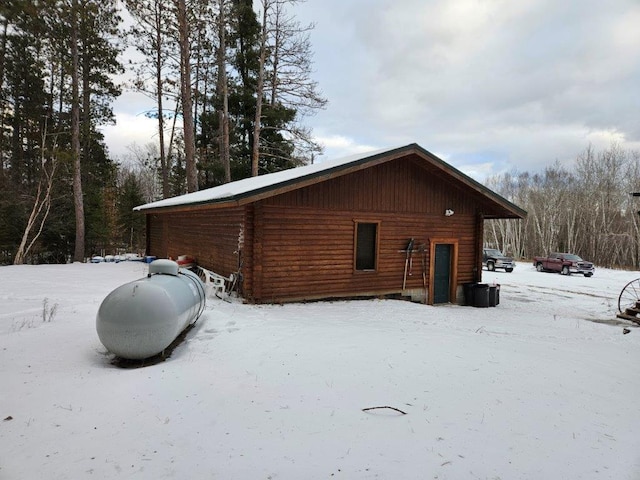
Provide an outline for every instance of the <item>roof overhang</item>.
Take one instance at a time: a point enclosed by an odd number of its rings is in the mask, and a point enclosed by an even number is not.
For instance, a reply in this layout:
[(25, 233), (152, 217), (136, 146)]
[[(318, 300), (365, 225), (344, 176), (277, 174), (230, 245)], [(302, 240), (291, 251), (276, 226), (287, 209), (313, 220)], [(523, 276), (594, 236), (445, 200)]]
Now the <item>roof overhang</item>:
[(181, 211), (205, 208), (220, 208), (243, 205), (352, 173), (384, 163), (408, 156), (417, 157), (418, 162), (426, 162), (426, 166), (438, 172), (442, 177), (468, 188), (487, 200), (490, 207), (487, 212), (483, 212), (484, 218), (525, 218), (527, 212), (416, 144), (410, 144), (405, 146), (352, 156), (251, 178), (245, 179), (204, 190), (154, 202), (136, 207), (133, 210), (148, 213), (154, 213), (170, 211)]

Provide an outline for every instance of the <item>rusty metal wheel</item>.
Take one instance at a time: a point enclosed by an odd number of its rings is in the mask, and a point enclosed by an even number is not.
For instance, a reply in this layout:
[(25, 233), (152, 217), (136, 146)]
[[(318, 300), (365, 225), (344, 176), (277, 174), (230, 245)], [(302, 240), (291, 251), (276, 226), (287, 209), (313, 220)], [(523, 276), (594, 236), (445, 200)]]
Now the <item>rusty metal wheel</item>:
[(638, 302), (640, 302), (640, 277), (628, 283), (622, 290), (619, 297), (618, 302), (618, 307), (619, 311), (623, 313), (628, 308), (635, 308)]

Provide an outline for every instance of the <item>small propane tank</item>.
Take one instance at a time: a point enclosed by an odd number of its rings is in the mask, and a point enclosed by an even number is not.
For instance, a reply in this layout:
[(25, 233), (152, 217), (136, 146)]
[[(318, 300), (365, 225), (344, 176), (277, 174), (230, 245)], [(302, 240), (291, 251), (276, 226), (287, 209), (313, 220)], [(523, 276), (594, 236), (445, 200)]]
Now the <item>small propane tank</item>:
[(162, 259), (153, 261), (150, 265), (147, 277), (122, 285), (111, 292), (103, 301), (99, 308), (96, 319), (96, 328), (100, 341), (111, 352), (124, 359), (144, 359), (160, 353), (171, 344), (186, 327), (196, 321), (204, 310), (206, 294), (203, 283), (195, 273), (181, 268), (174, 261)]

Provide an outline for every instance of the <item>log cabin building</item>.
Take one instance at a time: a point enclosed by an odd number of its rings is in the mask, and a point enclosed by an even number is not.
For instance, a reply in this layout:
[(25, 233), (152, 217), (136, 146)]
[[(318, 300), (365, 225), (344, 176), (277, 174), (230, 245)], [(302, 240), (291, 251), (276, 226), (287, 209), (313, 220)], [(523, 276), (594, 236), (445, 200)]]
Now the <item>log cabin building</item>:
[[(202, 267), (227, 277), (231, 274), (240, 274), (239, 292), (247, 302), (272, 303), (322, 299), (406, 295), (429, 304), (454, 303), (462, 298), (462, 284), (481, 280), (481, 269), (484, 220), (500, 218), (523, 219), (526, 212), (416, 144), (398, 147), (305, 166), (233, 182), (216, 187), (135, 207), (146, 216), (147, 254), (161, 258), (176, 258), (181, 255), (193, 256)], [(407, 252), (410, 239), (414, 239), (413, 248)]]

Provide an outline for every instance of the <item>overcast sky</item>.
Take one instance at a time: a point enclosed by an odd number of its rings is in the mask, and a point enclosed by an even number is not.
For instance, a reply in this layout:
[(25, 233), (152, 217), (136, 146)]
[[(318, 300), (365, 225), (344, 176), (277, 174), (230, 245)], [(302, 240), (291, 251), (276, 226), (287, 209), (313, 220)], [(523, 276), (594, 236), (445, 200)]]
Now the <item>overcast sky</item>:
[[(309, 0), (292, 11), (302, 23), (316, 23), (311, 35), (316, 80), (329, 103), (328, 108), (305, 120), (325, 149), (324, 158), (335, 158), (364, 151), (416, 143), (480, 181), (493, 174), (514, 170), (536, 172), (557, 161), (569, 163), (590, 144), (600, 150), (615, 142), (627, 149), (640, 150), (640, 0)], [(152, 140), (154, 124), (143, 117), (142, 112), (153, 105), (127, 93), (114, 106), (119, 126), (104, 130), (111, 153), (121, 156), (132, 142), (142, 145)]]

